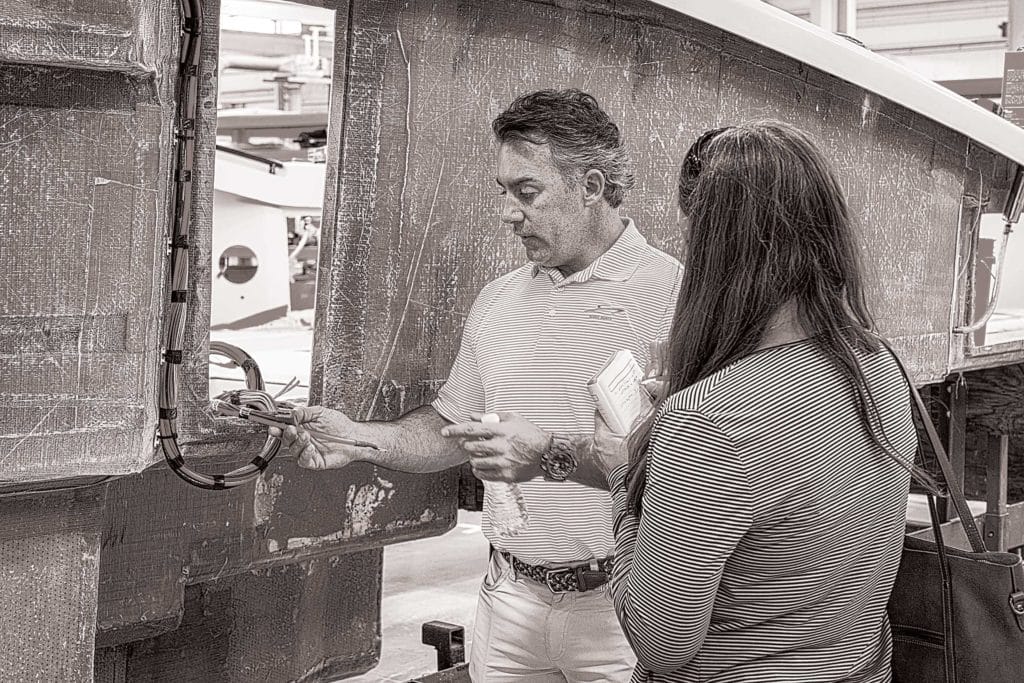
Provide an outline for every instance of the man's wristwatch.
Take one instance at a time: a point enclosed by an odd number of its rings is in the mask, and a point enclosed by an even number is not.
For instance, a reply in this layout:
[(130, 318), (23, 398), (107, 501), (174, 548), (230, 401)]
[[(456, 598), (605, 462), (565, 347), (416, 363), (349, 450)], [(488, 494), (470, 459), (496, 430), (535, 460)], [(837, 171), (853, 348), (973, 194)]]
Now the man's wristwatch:
[(554, 434), (549, 447), (540, 457), (540, 466), (547, 479), (555, 481), (565, 481), (578, 467), (578, 461), (575, 454), (575, 446), (571, 440)]

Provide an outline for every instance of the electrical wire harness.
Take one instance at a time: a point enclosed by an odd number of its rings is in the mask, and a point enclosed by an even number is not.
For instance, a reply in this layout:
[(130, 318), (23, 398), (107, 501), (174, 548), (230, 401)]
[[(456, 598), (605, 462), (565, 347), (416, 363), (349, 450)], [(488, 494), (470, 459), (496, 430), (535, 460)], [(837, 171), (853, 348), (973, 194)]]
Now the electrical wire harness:
[[(210, 355), (222, 355), (230, 361), (230, 365), (242, 368), (245, 373), (246, 389), (224, 392), (211, 401), (211, 408), (219, 415), (247, 419), (254, 422), (283, 428), (292, 423), (293, 418), (290, 404), (276, 402), (275, 398), (264, 391), (264, 382), (258, 366), (254, 359), (241, 349), (224, 342), (210, 342)], [(185, 464), (178, 445), (173, 423), (170, 419), (166, 420), (168, 429), (173, 438), (163, 439), (164, 422), (163, 409), (161, 404), (161, 444), (166, 458), (173, 471), (188, 483), (204, 489), (219, 489), (232, 488), (250, 481), (261, 473), (280, 450), (281, 442), (279, 437), (268, 435), (265, 443), (259, 454), (246, 465), (224, 474), (205, 474), (194, 471)], [(286, 392), (294, 387), (297, 381), (293, 380), (280, 393)], [(259, 420), (261, 416), (272, 416), (275, 421)]]
[[(198, 104), (201, 41), (203, 26), (200, 0), (181, 0), (182, 26), (177, 94), (174, 210), (169, 245), (171, 290), (166, 333), (167, 339), (160, 376), (158, 404), (158, 439), (164, 456), (172, 470), (187, 483), (205, 489), (226, 489), (241, 485), (257, 477), (278, 453), (281, 443), (279, 437), (269, 435), (259, 454), (248, 464), (224, 474), (207, 474), (196, 472), (186, 465), (177, 440), (177, 389), (179, 369), (183, 359), (183, 345), (187, 308), (189, 277), (189, 248), (193, 178), (195, 155), (196, 116)], [(211, 342), (210, 353), (222, 355), (245, 370), (247, 390), (223, 393), (217, 404), (232, 407), (219, 413), (244, 417), (252, 410), (280, 414), (274, 398), (265, 393), (263, 378), (255, 361), (241, 349), (222, 342)], [(291, 419), (290, 409), (287, 414), (280, 413), (281, 417)]]

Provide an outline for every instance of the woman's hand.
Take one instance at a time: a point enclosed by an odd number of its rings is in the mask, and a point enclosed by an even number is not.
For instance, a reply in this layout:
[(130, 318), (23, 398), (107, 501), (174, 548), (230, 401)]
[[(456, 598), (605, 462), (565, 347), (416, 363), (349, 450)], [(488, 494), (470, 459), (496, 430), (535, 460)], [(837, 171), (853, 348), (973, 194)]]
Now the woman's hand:
[(595, 429), (591, 451), (591, 457), (595, 466), (599, 469), (606, 478), (617, 467), (628, 462), (628, 455), (625, 437), (614, 433), (601, 415), (599, 411), (595, 411)]
[(649, 343), (649, 357), (641, 384), (656, 403), (667, 395), (669, 379), (669, 369), (667, 359), (668, 342), (664, 339), (657, 339)]

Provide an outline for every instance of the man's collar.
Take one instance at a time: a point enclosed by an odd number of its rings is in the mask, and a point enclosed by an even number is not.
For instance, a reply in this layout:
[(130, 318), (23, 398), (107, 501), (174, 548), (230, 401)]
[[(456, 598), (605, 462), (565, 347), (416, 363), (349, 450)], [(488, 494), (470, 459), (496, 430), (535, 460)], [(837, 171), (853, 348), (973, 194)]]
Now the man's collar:
[(534, 277), (541, 272), (548, 272), (556, 283), (566, 280), (574, 282), (584, 282), (592, 279), (614, 281), (623, 281), (629, 279), (636, 271), (647, 248), (647, 241), (638, 231), (632, 219), (624, 218), (625, 229), (612, 246), (585, 268), (565, 278), (557, 269), (545, 268), (536, 263), (532, 264), (532, 273)]

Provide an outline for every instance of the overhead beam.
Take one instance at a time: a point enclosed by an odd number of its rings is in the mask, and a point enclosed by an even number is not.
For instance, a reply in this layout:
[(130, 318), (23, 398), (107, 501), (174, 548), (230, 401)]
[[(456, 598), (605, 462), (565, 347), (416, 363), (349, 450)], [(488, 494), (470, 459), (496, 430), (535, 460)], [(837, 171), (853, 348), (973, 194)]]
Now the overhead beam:
[(964, 97), (975, 98), (979, 97), (996, 98), (1000, 97), (1001, 93), (1001, 79), (997, 77), (990, 78), (974, 78), (947, 80), (935, 81), (939, 84)]
[(304, 0), (300, 2), (282, 2), (278, 0), (223, 0), (221, 4), (221, 16), (242, 16), (256, 18), (270, 19), (280, 21), (295, 21), (309, 25), (333, 25), (333, 10), (325, 10), (328, 4), (323, 0)]

